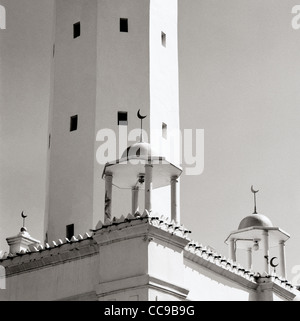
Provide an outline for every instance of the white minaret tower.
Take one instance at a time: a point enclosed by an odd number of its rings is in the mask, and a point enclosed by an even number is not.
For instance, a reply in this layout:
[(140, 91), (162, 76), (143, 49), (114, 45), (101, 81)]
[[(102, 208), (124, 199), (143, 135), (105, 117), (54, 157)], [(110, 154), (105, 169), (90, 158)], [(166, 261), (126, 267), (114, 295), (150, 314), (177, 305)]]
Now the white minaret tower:
[[(179, 128), (178, 55), (178, 37), (177, 33), (178, 21), (177, 0), (56, 0), (56, 17), (53, 44), (53, 54), (51, 112), (52, 116), (49, 123), (49, 162), (47, 208), (45, 224), (45, 234), (48, 241), (85, 232), (94, 227), (99, 220), (104, 218), (105, 185), (102, 179), (104, 164), (99, 164), (96, 157), (97, 151), (104, 143), (97, 140), (99, 130), (110, 129), (116, 134), (116, 154), (105, 160), (109, 162), (122, 157), (119, 153), (135, 141), (126, 141), (119, 146), (119, 133), (122, 140), (131, 130), (141, 126), (135, 114), (140, 108), (143, 115), (148, 115), (144, 122), (143, 127), (148, 135), (148, 142), (176, 165), (180, 163)], [(152, 191), (152, 210), (162, 215), (171, 216), (170, 206), (171, 198), (169, 186)], [(131, 191), (114, 189), (115, 196), (111, 211), (117, 217), (132, 212)]]

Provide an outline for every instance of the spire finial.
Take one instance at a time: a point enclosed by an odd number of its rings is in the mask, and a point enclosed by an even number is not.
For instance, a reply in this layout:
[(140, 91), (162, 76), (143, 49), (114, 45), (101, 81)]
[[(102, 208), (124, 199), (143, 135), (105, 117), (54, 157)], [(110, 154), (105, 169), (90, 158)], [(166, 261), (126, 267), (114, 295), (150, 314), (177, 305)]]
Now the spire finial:
[(251, 191), (254, 195), (254, 210), (253, 214), (259, 214), (257, 213), (256, 194), (260, 191), (258, 190), (254, 190), (253, 185), (251, 187)]
[(140, 142), (144, 141), (143, 140), (143, 121), (147, 116), (148, 115), (144, 116), (143, 117), (140, 113), (140, 110), (139, 108), (137, 115), (137, 116), (141, 121), (141, 131)]
[(27, 217), (28, 216), (24, 214), (24, 211), (22, 211), (21, 216), (23, 219), (23, 225), (21, 229), (22, 232), (27, 230), (25, 226), (25, 221)]

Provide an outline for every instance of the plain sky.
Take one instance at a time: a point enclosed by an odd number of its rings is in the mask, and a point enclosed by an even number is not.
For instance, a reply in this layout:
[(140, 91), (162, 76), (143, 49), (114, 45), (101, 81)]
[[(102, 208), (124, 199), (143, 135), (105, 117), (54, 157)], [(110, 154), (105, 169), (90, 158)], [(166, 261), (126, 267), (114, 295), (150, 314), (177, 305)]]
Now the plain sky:
[[(260, 190), (258, 197), (258, 210), (269, 217), (273, 223), (289, 233), (291, 237), (286, 246), (288, 277), (293, 278), (292, 268), (300, 264), (300, 223), (300, 59), (300, 31), (291, 29), (292, 7), (298, 4), (296, 0), (226, 0), (179, 0), (179, 48), (181, 129), (205, 129), (205, 169), (201, 176), (183, 176), (181, 180), (181, 215), (183, 224), (192, 230), (192, 238), (205, 245), (210, 245), (222, 254), (227, 255), (227, 246), (223, 243), (229, 233), (237, 228), (240, 220), (253, 212), (253, 196), (250, 191), (251, 185)], [(0, 248), (7, 250), (5, 238), (17, 234), (22, 224), (20, 214), (23, 209), (29, 215), (27, 225), (32, 236), (41, 240), (43, 233), (43, 215), (45, 203), (45, 190), (47, 138), (47, 121), (49, 102), (49, 72), (52, 47), (51, 33), (52, 13), (52, 0), (0, 0), (7, 10), (7, 30), (0, 30)]]

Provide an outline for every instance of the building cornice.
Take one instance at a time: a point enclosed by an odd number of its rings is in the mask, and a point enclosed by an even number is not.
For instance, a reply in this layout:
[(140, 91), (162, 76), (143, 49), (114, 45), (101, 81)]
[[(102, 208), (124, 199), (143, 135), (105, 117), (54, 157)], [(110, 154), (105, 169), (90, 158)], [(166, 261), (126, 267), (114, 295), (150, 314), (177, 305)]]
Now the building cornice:
[(284, 280), (275, 275), (270, 275), (262, 276), (259, 274), (244, 268), (239, 264), (227, 259), (208, 249), (200, 246), (196, 249), (196, 244), (192, 241), (186, 248), (184, 252), (184, 257), (189, 260), (208, 270), (226, 278), (245, 288), (256, 291), (270, 289), (268, 290), (273, 290), (274, 293), (288, 300), (292, 300), (295, 298), (294, 287), (286, 280)]
[(101, 247), (108, 244), (139, 237), (144, 237), (145, 241), (150, 241), (154, 239), (160, 240), (171, 244), (182, 249), (191, 241), (186, 237), (190, 232), (181, 225), (177, 225), (173, 222), (168, 221), (163, 218), (153, 217), (146, 215), (136, 218), (129, 214), (126, 218), (122, 217), (118, 220), (110, 221), (106, 220), (105, 225), (101, 222), (97, 225), (98, 229), (94, 231), (93, 237)]
[(103, 283), (101, 283), (97, 286), (96, 291), (98, 298), (106, 297), (108, 295), (115, 295), (125, 290), (132, 289), (132, 290), (146, 287), (164, 292), (176, 297), (181, 300), (185, 300), (188, 296), (189, 290), (182, 287), (182, 286), (171, 283), (152, 276), (148, 274), (137, 276)]
[(73, 236), (71, 240), (66, 239), (55, 241), (38, 246), (30, 245), (27, 251), (22, 250), (18, 253), (6, 253), (0, 260), (0, 264), (6, 268), (6, 276), (9, 277), (14, 275), (31, 271), (37, 269), (41, 269), (53, 265), (61, 264), (67, 261), (80, 259), (86, 256), (94, 255), (99, 253), (99, 246), (141, 236), (145, 238), (145, 241), (150, 241), (154, 238), (166, 241), (183, 249), (189, 241), (187, 237), (190, 232), (182, 225), (178, 225), (163, 217), (150, 217), (146, 212), (144, 215), (135, 217), (130, 214), (125, 218), (123, 215), (120, 219), (106, 220), (104, 225), (101, 221), (97, 224), (97, 229), (90, 234), (86, 233), (84, 236), (78, 235), (77, 237)]
[(220, 256), (216, 253), (210, 252), (206, 252), (192, 253), (189, 249), (185, 249), (184, 254), (184, 258), (185, 258), (212, 272), (225, 277), (248, 289), (255, 290), (258, 286), (254, 277), (254, 273), (246, 270), (241, 266), (230, 261), (225, 258)]
[(29, 251), (25, 253), (19, 253), (14, 256), (9, 256), (4, 260), (0, 261), (0, 263), (6, 270), (6, 277), (11, 277), (18, 274), (25, 273), (55, 265), (62, 264), (66, 262), (85, 258), (86, 257), (95, 255), (99, 253), (99, 248), (95, 241), (90, 237), (85, 238), (85, 239), (73, 241), (64, 241), (66, 242), (61, 244), (55, 243), (52, 247), (44, 246), (34, 247)]

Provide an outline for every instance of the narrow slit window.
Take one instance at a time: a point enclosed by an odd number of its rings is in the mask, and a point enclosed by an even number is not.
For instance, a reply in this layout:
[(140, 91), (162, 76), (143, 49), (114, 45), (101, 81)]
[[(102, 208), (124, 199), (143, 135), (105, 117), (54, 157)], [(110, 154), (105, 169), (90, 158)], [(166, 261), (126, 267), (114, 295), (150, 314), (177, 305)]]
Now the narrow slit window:
[(74, 115), (76, 116), (72, 116), (70, 120), (70, 132), (76, 131), (78, 128), (78, 115)]
[(163, 122), (162, 125), (162, 137), (165, 139), (167, 139), (167, 124)]
[(128, 32), (128, 19), (126, 18), (121, 18), (120, 21), (120, 32)]
[(127, 126), (128, 124), (128, 113), (126, 112), (118, 112), (118, 125), (121, 126)]
[(74, 24), (73, 27), (73, 37), (74, 39), (80, 37), (81, 33), (81, 26), (80, 22), (78, 22)]
[(167, 36), (166, 33), (162, 32), (161, 33), (161, 41), (163, 46), (166, 47), (167, 40)]
[(69, 224), (71, 225), (67, 225), (66, 228), (66, 239), (67, 237), (70, 241), (71, 239), (74, 235), (74, 224)]

